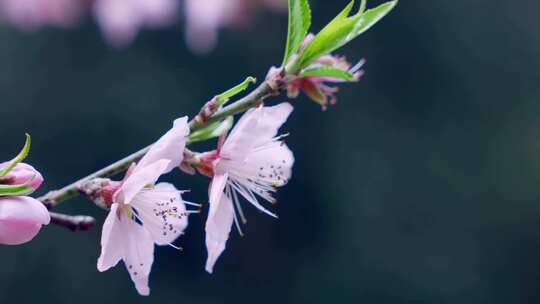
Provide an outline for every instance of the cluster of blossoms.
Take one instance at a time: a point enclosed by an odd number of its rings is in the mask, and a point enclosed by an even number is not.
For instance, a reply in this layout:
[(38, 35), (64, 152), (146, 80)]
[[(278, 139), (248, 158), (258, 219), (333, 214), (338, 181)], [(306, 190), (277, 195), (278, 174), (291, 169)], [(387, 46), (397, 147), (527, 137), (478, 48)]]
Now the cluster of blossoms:
[[(101, 243), (102, 249), (97, 265), (99, 271), (104, 271), (123, 261), (140, 295), (149, 295), (148, 279), (153, 261), (154, 245), (178, 248), (173, 242), (183, 234), (188, 225), (188, 215), (199, 211), (188, 211), (186, 205), (199, 206), (182, 199), (182, 191), (167, 183), (157, 183), (159, 177), (177, 168), (191, 174), (197, 171), (211, 179), (208, 197), (209, 209), (205, 227), (207, 252), (206, 271), (212, 273), (217, 260), (223, 252), (233, 226), (242, 234), (242, 226), (246, 221), (242, 207), (241, 198), (262, 212), (276, 218), (278, 217), (263, 204), (275, 202), (273, 194), (279, 187), (285, 186), (291, 177), (294, 155), (282, 139), (286, 136), (277, 134), (293, 110), (293, 106), (286, 102), (273, 106), (258, 106), (247, 111), (226, 137), (227, 129), (222, 130), (215, 150), (202, 153), (189, 152), (189, 159), (185, 159), (187, 141), (190, 135), (190, 128), (187, 117), (176, 119), (172, 128), (155, 143), (138, 163), (131, 165), (122, 181), (113, 181), (106, 179), (95, 179), (81, 185), (80, 189), (99, 205), (110, 211), (104, 224)], [(363, 60), (354, 68), (341, 56), (325, 55), (317, 58), (310, 64), (296, 73), (288, 73), (286, 67), (271, 69), (267, 77), (267, 83), (287, 91), (290, 97), (296, 97), (300, 89), (324, 108), (335, 101), (334, 93), (338, 90), (327, 86), (326, 82), (339, 83), (358, 80), (362, 73), (361, 68)], [(204, 124), (206, 119), (220, 107), (219, 99), (214, 99), (205, 105), (196, 120)], [(311, 34), (306, 37), (302, 46), (292, 57), (291, 63), (300, 57), (313, 38)], [(306, 72), (312, 70), (325, 71), (329, 70), (342, 72), (337, 77), (313, 75)]]
[[(144, 296), (149, 294), (148, 279), (153, 261), (154, 245), (178, 247), (172, 243), (183, 234), (188, 224), (188, 214), (198, 211), (188, 211), (186, 205), (196, 205), (183, 199), (180, 190), (170, 183), (157, 183), (159, 177), (177, 168), (183, 168), (185, 146), (190, 130), (187, 117), (176, 119), (172, 128), (155, 143), (140, 161), (130, 167), (122, 181), (94, 180), (80, 187), (100, 205), (108, 209), (109, 213), (103, 226), (101, 243), (102, 249), (97, 265), (99, 271), (104, 271), (123, 261), (139, 293)], [(198, 154), (195, 161), (191, 160), (189, 166), (212, 178), (209, 193), (210, 207), (206, 224), (206, 245), (208, 253), (206, 269), (211, 274), (218, 258), (224, 250), (234, 222), (241, 234), (241, 223), (245, 221), (239, 197), (243, 197), (248, 202), (263, 212), (275, 217), (273, 213), (263, 206), (258, 197), (264, 201), (274, 203), (273, 193), (279, 187), (285, 185), (290, 178), (294, 158), (292, 153), (277, 134), (293, 109), (288, 102), (269, 107), (261, 106), (247, 111), (226, 138), (222, 134), (216, 150)]]
[(43, 178), (41, 174), (29, 164), (19, 162), (25, 157), (23, 156), (11, 161), (0, 164), (0, 244), (9, 245), (18, 245), (28, 242), (34, 238), (40, 230), (42, 226), (49, 224), (50, 220), (49, 212), (41, 202), (29, 196), (33, 192), (40, 187), (43, 182)]
[(216, 43), (218, 30), (223, 27), (241, 26), (246, 24), (250, 21), (250, 17), (258, 7), (265, 7), (275, 10), (286, 8), (287, 0), (137, 0), (0, 0), (0, 18), (5, 22), (24, 30), (33, 30), (46, 26), (53, 26), (67, 28), (76, 26), (84, 15), (89, 13), (94, 15), (108, 42), (115, 47), (125, 47), (133, 41), (141, 28), (157, 29), (173, 25), (179, 18), (179, 11), (184, 12), (186, 23), (186, 39), (191, 49), (198, 52), (206, 52), (212, 49)]
[[(328, 84), (358, 81), (363, 73), (364, 60), (353, 66), (345, 58), (331, 53), (371, 27), (397, 5), (397, 0), (391, 1), (365, 11), (365, 1), (361, 2), (359, 11), (351, 15), (354, 0), (316, 35), (309, 34), (311, 15), (307, 0), (289, 0), (289, 25), (286, 50), (281, 67), (270, 69), (266, 81), (244, 98), (225, 106), (229, 99), (245, 90), (256, 79), (249, 77), (241, 84), (215, 97), (205, 104), (197, 116), (189, 123), (187, 117), (178, 118), (171, 129), (152, 145), (119, 162), (101, 170), (87, 178), (46, 195), (38, 201), (27, 196), (40, 186), (43, 179), (35, 169), (21, 162), (28, 155), (29, 137), (24, 149), (14, 160), (0, 165), (0, 244), (19, 244), (31, 240), (42, 226), (49, 223), (50, 215), (42, 202), (49, 207), (70, 197), (79, 190), (109, 212), (102, 229), (101, 252), (96, 265), (99, 271), (106, 271), (122, 260), (140, 295), (149, 295), (149, 277), (154, 258), (155, 245), (179, 248), (175, 243), (188, 227), (188, 216), (199, 209), (188, 210), (188, 206), (201, 207), (182, 198), (185, 192), (169, 183), (159, 182), (160, 177), (176, 169), (192, 174), (198, 172), (210, 178), (208, 198), (209, 208), (205, 227), (207, 252), (206, 271), (212, 273), (217, 260), (224, 251), (234, 225), (242, 235), (242, 226), (246, 221), (242, 207), (242, 200), (269, 216), (278, 217), (267, 207), (275, 202), (274, 193), (290, 180), (295, 159), (279, 131), (294, 109), (287, 101), (270, 107), (263, 104), (265, 99), (286, 91), (292, 99), (301, 91), (324, 108), (335, 103), (337, 88)], [(93, 7), (103, 23), (121, 30), (113, 34), (128, 32), (131, 40), (139, 26), (159, 24), (161, 13), (171, 14), (176, 8), (175, 0), (96, 0), (84, 2)], [(224, 6), (217, 5), (213, 0), (185, 0), (191, 10), (213, 10), (210, 20), (201, 21), (202, 29), (211, 30), (223, 23), (214, 21), (226, 16)], [(186, 144), (219, 137), (215, 150), (199, 153), (187, 149)], [(121, 182), (103, 178), (126, 168), (125, 164), (131, 164)], [(0, 11), (5, 10), (5, 2), (17, 7), (11, 0), (0, 0)], [(53, 15), (66, 10), (53, 6), (47, 6)], [(233, 116), (245, 112), (231, 130)], [(60, 7), (78, 0), (57, 0)], [(19, 0), (42, 4), (42, 0)], [(244, 0), (230, 0), (230, 3), (243, 3)], [(37, 24), (44, 21), (38, 18)]]

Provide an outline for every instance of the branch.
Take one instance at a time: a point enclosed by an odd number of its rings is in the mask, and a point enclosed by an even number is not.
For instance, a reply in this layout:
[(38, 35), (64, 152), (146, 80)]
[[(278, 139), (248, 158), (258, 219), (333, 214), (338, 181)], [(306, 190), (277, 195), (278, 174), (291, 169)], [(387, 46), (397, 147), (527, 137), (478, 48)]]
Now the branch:
[(73, 216), (51, 212), (50, 211), (51, 223), (67, 228), (73, 231), (85, 231), (90, 229), (94, 227), (96, 222), (94, 218), (89, 216), (84, 216), (80, 215), (76, 216)]
[[(209, 123), (221, 120), (229, 116), (241, 113), (261, 103), (269, 97), (277, 95), (281, 92), (282, 88), (280, 84), (281, 74), (277, 73), (274, 77), (262, 83), (246, 96), (231, 104), (215, 111), (202, 123), (195, 117), (189, 123), (191, 130), (195, 131)], [(151, 146), (148, 146), (102, 169), (60, 189), (51, 191), (38, 199), (50, 210), (65, 201), (80, 195), (79, 188), (80, 185), (95, 178), (104, 178), (113, 176), (126, 170), (132, 163), (137, 161), (145, 155)], [(53, 214), (56, 218), (64, 220), (78, 218), (64, 215)], [(53, 221), (53, 223), (65, 226), (69, 228), (71, 224), (65, 225), (65, 222), (59, 221)], [(83, 229), (74, 229), (77, 230), (85, 230)]]
[(126, 170), (132, 163), (137, 161), (144, 156), (150, 147), (149, 146), (128, 156), (108, 166), (77, 181), (58, 190), (53, 190), (41, 197), (37, 198), (40, 201), (49, 209), (56, 207), (60, 203), (75, 197), (79, 195), (79, 185), (80, 185), (95, 178), (104, 177), (111, 177)]
[(204, 120), (204, 124), (199, 123), (199, 119), (196, 117), (190, 121), (190, 127), (193, 132), (206, 124), (221, 120), (229, 116), (241, 113), (249, 109), (262, 102), (269, 97), (279, 95), (281, 90), (277, 84), (277, 80), (267, 80), (260, 85), (247, 95), (239, 100), (230, 105), (218, 110), (212, 114), (209, 118)]

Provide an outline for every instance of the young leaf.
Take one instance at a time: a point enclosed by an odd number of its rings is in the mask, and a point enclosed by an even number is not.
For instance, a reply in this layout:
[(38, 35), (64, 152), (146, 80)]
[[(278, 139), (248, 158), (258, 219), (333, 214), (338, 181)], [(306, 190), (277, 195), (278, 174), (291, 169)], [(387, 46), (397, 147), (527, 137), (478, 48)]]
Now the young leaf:
[(299, 77), (329, 77), (336, 78), (348, 81), (352, 81), (355, 80), (353, 74), (347, 71), (339, 69), (324, 65), (314, 65), (305, 69), (300, 73)]
[(218, 102), (220, 105), (225, 102), (229, 100), (229, 98), (233, 97), (238, 94), (247, 89), (248, 86), (252, 83), (256, 83), (256, 78), (250, 76), (246, 78), (243, 82), (232, 88), (222, 93), (217, 96)]
[(9, 162), (9, 165), (4, 168), (0, 171), (0, 178), (5, 176), (18, 164), (24, 160), (27, 156), (30, 150), (31, 142), (31, 136), (28, 134), (24, 134), (26, 135), (26, 139), (25, 144), (21, 151), (19, 153), (14, 159)]
[(17, 196), (28, 195), (34, 192), (36, 190), (35, 189), (27, 185), (0, 185), (0, 197), (5, 196)]
[(365, 11), (360, 19), (357, 23), (353, 32), (352, 37), (349, 38), (347, 42), (353, 39), (359, 35), (366, 31), (370, 28), (390, 12), (397, 4), (399, 0), (395, 0), (382, 4), (375, 8)]
[[(294, 73), (306, 66), (314, 60), (327, 52), (326, 49), (331, 49), (332, 41), (341, 36), (347, 36), (353, 27), (353, 21), (347, 22), (349, 14), (351, 12), (355, 2), (352, 0), (342, 11), (319, 32), (302, 53), (300, 57), (292, 68), (290, 68), (289, 72)], [(345, 24), (349, 22), (349, 26)]]
[[(353, 6), (354, 6), (355, 0), (351, 0), (351, 2), (334, 18), (322, 31), (327, 27), (331, 25), (331, 24), (340, 20), (346, 19), (349, 15), (352, 10)], [(364, 4), (365, 5), (364, 1), (362, 1)]]
[(193, 143), (202, 141), (221, 136), (223, 133), (228, 131), (232, 126), (233, 122), (233, 118), (234, 117), (230, 116), (224, 120), (211, 123), (205, 126), (205, 127), (190, 134), (188, 141), (189, 143)]
[(330, 53), (344, 44), (347, 37), (354, 29), (356, 18), (340, 18), (333, 21), (317, 34), (310, 44), (306, 48), (297, 62), (292, 72), (296, 69), (297, 70), (302, 68), (308, 65), (318, 58), (326, 54)]
[(328, 54), (344, 45), (364, 32), (385, 16), (389, 12), (394, 8), (399, 0), (394, 0), (383, 4), (375, 8), (363, 12), (366, 3), (363, 0), (359, 12), (354, 15), (349, 16), (355, 1), (351, 1), (348, 6), (325, 27), (316, 35), (312, 41), (306, 48), (290, 72), (294, 73), (313, 62), (315, 60), (323, 55)]
[(308, 0), (289, 0), (288, 3), (289, 10), (288, 33), (285, 52), (283, 63), (285, 66), (292, 55), (297, 52), (309, 30), (311, 22), (311, 13)]
[(360, 6), (359, 10), (359, 14), (365, 13), (364, 12), (366, 8), (366, 2), (367, 2), (366, 0), (362, 0)]

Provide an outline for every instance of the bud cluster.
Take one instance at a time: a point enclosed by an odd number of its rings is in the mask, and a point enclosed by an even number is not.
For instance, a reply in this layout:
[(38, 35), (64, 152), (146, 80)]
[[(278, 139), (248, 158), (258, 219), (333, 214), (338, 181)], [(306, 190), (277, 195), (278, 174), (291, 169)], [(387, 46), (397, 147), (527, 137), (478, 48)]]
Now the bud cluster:
[(0, 244), (11, 245), (16, 245), (28, 242), (34, 238), (40, 230), (42, 225), (47, 225), (50, 221), (50, 217), (48, 211), (40, 201), (28, 196), (40, 187), (43, 182), (43, 178), (41, 174), (30, 165), (22, 162), (26, 157), (29, 151), (31, 139), (28, 134), (26, 142), (24, 147), (17, 157), (8, 162), (0, 163)]

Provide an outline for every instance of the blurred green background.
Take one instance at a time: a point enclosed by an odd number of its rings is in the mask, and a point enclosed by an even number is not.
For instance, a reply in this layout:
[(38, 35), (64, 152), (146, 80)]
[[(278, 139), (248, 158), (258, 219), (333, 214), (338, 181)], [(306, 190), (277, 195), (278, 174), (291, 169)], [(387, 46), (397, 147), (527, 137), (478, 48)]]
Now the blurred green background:
[[(283, 130), (292, 132), (288, 142), (297, 158), (292, 182), (278, 193), (277, 221), (249, 207), (245, 238), (234, 233), (212, 276), (205, 273), (204, 221), (207, 213), (191, 217), (187, 235), (179, 240), (184, 252), (159, 247), (150, 281), (151, 297), (138, 296), (123, 265), (101, 274), (95, 268), (99, 250), (100, 228), (78, 234), (50, 225), (32, 242), (18, 247), (0, 247), (0, 303), (345, 303), (540, 303), (540, 130), (540, 91), (538, 87), (540, 43), (538, 1), (402, 1), (388, 17), (342, 51), (352, 60), (367, 58), (366, 75), (359, 83), (342, 86), (337, 105), (325, 112), (304, 97), (294, 100), (295, 112)], [(2, 141), (0, 159), (9, 160), (22, 145), (24, 132), (31, 132), (35, 143), (28, 161), (44, 173), (47, 181), (41, 192), (57, 188), (118, 159), (154, 141), (178, 116), (193, 115), (206, 100), (250, 75), (263, 79), (268, 67), (281, 61), (287, 16), (269, 13), (260, 15), (246, 31), (223, 31), (217, 50), (203, 58), (186, 50), (182, 25), (159, 31), (144, 31), (130, 48), (118, 51), (107, 47), (94, 23), (88, 18), (80, 29), (68, 30), (45, 29), (28, 35), (3, 25), (0, 29), (0, 137)], [(198, 202), (206, 201), (207, 178), (176, 173), (167, 178), (181, 188), (194, 190), (185, 197)], [(319, 29), (345, 5), (347, 1), (318, 1), (312, 1), (315, 29)], [(106, 214), (81, 197), (59, 207), (60, 212), (95, 215), (100, 226)]]

